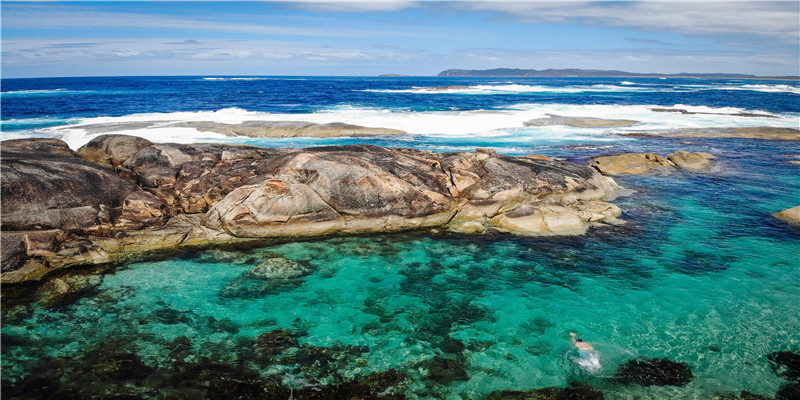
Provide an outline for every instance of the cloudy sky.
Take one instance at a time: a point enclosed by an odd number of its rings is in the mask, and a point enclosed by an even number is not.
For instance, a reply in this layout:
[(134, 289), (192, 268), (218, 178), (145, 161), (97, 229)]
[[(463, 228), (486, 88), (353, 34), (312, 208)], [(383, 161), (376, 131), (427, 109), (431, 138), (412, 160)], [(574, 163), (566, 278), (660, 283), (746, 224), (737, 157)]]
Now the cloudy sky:
[(708, 1), (545, 2), (535, 1), (490, 2), (465, 1), (381, 2), (345, 1), (323, 3), (305, 2), (1, 2), (2, 16), (2, 77), (133, 75), (366, 75), (386, 74), (433, 75), (445, 69), (529, 68), (536, 69), (559, 68), (614, 69), (644, 73), (717, 72), (763, 75), (800, 75), (800, 2)]

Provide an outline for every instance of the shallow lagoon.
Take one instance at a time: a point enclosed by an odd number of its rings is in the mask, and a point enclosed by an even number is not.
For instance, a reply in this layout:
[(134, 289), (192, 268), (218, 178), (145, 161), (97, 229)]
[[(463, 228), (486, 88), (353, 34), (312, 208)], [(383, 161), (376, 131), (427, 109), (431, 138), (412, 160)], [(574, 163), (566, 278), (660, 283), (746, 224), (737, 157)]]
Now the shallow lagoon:
[[(712, 172), (615, 178), (622, 186), (635, 192), (614, 201), (623, 208), (625, 224), (594, 228), (585, 237), (528, 238), (505, 235), (454, 235), (431, 232), (326, 239), (235, 250), (203, 250), (165, 260), (127, 264), (104, 276), (94, 293), (60, 309), (46, 310), (37, 305), (19, 307), (3, 320), (2, 375), (7, 384), (36, 370), (44, 357), (82, 358), (92, 350), (112, 346), (118, 352), (134, 353), (157, 374), (177, 360), (190, 363), (213, 361), (256, 370), (265, 377), (294, 388), (335, 383), (393, 369), (407, 375), (405, 394), (411, 398), (482, 399), (495, 390), (523, 390), (581, 382), (594, 385), (610, 399), (708, 398), (718, 393), (746, 391), (771, 397), (786, 381), (774, 374), (766, 355), (778, 350), (800, 351), (800, 234), (797, 229), (772, 218), (769, 214), (796, 205), (800, 188), (796, 167), (786, 162), (799, 152), (796, 143), (706, 138), (690, 148), (720, 156)], [(684, 387), (623, 386), (610, 378), (621, 363), (636, 357), (664, 357), (693, 366), (694, 379)], [(544, 152), (581, 162), (595, 153), (646, 149), (663, 153), (686, 146), (669, 139), (640, 139), (614, 142), (612, 147), (543, 147)], [(568, 337), (572, 330), (596, 345), (604, 369), (594, 375), (578, 369)], [(254, 340), (264, 332), (286, 329), (292, 336), (265, 362), (254, 355)], [(294, 260), (295, 273), (267, 280), (254, 269), (268, 259)], [(148, 397), (147, 380), (126, 389)]]

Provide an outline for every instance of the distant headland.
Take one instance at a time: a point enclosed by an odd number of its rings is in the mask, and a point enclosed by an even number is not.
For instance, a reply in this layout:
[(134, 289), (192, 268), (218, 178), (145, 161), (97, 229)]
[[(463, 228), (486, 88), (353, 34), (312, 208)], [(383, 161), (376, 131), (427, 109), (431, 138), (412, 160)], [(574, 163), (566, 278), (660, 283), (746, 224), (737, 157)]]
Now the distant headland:
[(508, 68), (495, 68), (497, 69), (477, 70), (449, 69), (441, 72), (436, 76), (443, 77), (661, 77), (684, 78), (713, 78), (736, 79), (767, 79), (798, 80), (800, 77), (796, 76), (761, 76), (742, 74), (716, 73), (685, 73), (671, 74), (649, 73), (637, 73), (614, 70), (576, 69), (547, 69), (543, 70)]

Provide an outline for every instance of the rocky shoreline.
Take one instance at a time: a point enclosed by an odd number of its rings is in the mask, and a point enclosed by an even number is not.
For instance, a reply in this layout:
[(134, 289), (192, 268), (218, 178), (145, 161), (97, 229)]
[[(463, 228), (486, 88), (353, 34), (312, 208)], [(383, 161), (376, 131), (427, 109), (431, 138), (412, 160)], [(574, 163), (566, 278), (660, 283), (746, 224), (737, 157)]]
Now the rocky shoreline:
[(421, 150), (360, 145), (296, 149), (280, 149), (228, 144), (154, 144), (139, 137), (103, 134), (75, 152), (58, 139), (29, 139), (2, 141), (2, 284), (35, 281), (54, 271), (67, 267), (112, 263), (157, 251), (174, 251), (190, 247), (280, 239), (290, 240), (335, 235), (431, 229), (473, 233), (496, 231), (527, 235), (583, 234), (592, 225), (615, 220), (622, 212), (616, 205), (605, 201), (620, 187), (590, 167), (557, 160), (504, 156), (488, 150), (439, 154)]

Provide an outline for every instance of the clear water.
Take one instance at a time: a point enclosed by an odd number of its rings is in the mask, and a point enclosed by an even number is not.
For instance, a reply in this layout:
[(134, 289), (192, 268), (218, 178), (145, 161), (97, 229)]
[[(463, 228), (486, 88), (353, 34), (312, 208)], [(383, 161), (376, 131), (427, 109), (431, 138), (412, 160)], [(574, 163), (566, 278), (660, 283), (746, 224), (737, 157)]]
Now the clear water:
[[(514, 155), (535, 151), (583, 163), (594, 155), (625, 151), (649, 151), (665, 154), (680, 148), (711, 152), (719, 157), (711, 171), (660, 176), (622, 176), (615, 180), (635, 193), (614, 200), (623, 210), (625, 224), (594, 229), (582, 237), (528, 238), (505, 235), (454, 235), (432, 232), (336, 238), (234, 250), (204, 250), (157, 261), (130, 263), (104, 276), (96, 292), (64, 308), (49, 311), (36, 304), (19, 307), (3, 319), (2, 377), (11, 383), (33, 372), (42, 358), (63, 356), (75, 359), (111, 339), (152, 368), (169, 364), (174, 339), (187, 336), (191, 344), (184, 361), (210, 360), (253, 368), (266, 377), (295, 386), (307, 382), (329, 383), (395, 368), (411, 377), (406, 394), (411, 398), (483, 399), (494, 390), (525, 390), (584, 381), (598, 388), (610, 399), (707, 399), (718, 393), (746, 391), (771, 397), (786, 381), (774, 374), (765, 355), (781, 349), (800, 353), (800, 230), (769, 215), (800, 204), (799, 167), (786, 162), (800, 159), (799, 143), (741, 139), (679, 139), (619, 137), (606, 130), (567, 130), (556, 127), (523, 135), (514, 130), (500, 136), (421, 134), (396, 138), (338, 139), (334, 143), (368, 143), (436, 149), (495, 147)], [(724, 106), (777, 114), (776, 125), (797, 124), (798, 100), (793, 84), (760, 82), (783, 92), (757, 91), (747, 82), (728, 82), (720, 89), (670, 86), (651, 91), (610, 89), (592, 94), (573, 90), (608, 82), (553, 80), (545, 83), (562, 92), (413, 94), (414, 86), (486, 83), (423, 79), (346, 79), (311, 79), (316, 96), (286, 100), (297, 113), (333, 113), (339, 118), (372, 107), (393, 107), (389, 114), (441, 111), (454, 104), (467, 110), (496, 109), (512, 112), (535, 97), (553, 109), (566, 105), (589, 111), (593, 102), (619, 111), (636, 104), (689, 104), (719, 112)], [(272, 80), (230, 81), (177, 78), (165, 87), (163, 78), (106, 78), (109, 94), (99, 91), (101, 84), (90, 79), (74, 88), (70, 80), (3, 83), (3, 91), (61, 90), (3, 95), (3, 134), (49, 136), (48, 117), (65, 126), (81, 119), (149, 112), (170, 113), (236, 107), (263, 112), (292, 112), (245, 95), (252, 108), (208, 84), (241, 85), (242, 89), (268, 88)], [(664, 357), (693, 366), (694, 379), (683, 387), (622, 386), (609, 379), (620, 364), (635, 357)], [(279, 328), (289, 329), (298, 339), (270, 366), (260, 365), (247, 356), (259, 334)], [(361, 350), (343, 355), (332, 368), (298, 368), (292, 356), (310, 346), (337, 348), (362, 345)], [(304, 274), (290, 279), (269, 281), (254, 279), (251, 271), (265, 260), (281, 256), (305, 266)], [(602, 370), (592, 375), (578, 367), (568, 332), (576, 332), (599, 351)], [(437, 357), (458, 360), (467, 377), (442, 384), (429, 376), (429, 363)], [(170, 103), (168, 93), (181, 92), (187, 85), (202, 93), (217, 93), (218, 107), (186, 103), (204, 96), (188, 95)], [(114, 109), (125, 86), (139, 94), (161, 88), (153, 101), (131, 102)], [(93, 111), (49, 111), (53, 96), (76, 108), (104, 96)], [(674, 125), (721, 123), (674, 114)], [(296, 139), (270, 142), (274, 145), (323, 144), (320, 140)], [(745, 117), (726, 117), (722, 122), (754, 123)], [(284, 88), (303, 84), (287, 79), (276, 83)], [(35, 124), (10, 131), (7, 123)], [(639, 87), (660, 83), (639, 78)], [(95, 90), (85, 96), (73, 93), (78, 90)]]

